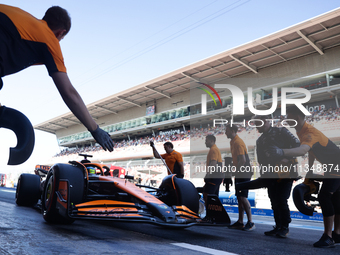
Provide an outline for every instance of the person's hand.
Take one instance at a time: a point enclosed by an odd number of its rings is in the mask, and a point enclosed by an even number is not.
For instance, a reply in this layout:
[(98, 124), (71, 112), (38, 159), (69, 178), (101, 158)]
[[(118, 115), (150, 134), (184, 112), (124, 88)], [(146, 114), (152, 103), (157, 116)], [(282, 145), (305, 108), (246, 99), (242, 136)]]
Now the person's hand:
[(153, 147), (154, 147), (154, 142), (152, 141), (150, 141), (150, 146)]
[(265, 151), (265, 153), (266, 157), (271, 158), (276, 161), (282, 159), (284, 155), (284, 151), (278, 147), (276, 146), (268, 146), (268, 147)]
[(95, 140), (100, 144), (105, 151), (108, 150), (111, 152), (113, 151), (113, 148), (114, 144), (109, 134), (97, 126), (97, 129), (93, 131), (90, 131)]

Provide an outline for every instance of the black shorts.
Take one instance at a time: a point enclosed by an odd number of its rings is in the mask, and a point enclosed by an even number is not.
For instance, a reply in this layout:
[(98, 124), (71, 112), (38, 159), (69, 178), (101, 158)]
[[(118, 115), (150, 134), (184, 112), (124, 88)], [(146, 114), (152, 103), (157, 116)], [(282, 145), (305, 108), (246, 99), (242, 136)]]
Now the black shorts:
[(322, 211), (324, 217), (327, 217), (335, 215), (340, 215), (340, 179), (336, 178), (331, 178), (333, 179), (324, 179), (323, 182), (322, 186), (318, 195), (318, 200), (319, 200)]
[(203, 192), (209, 194), (216, 194), (218, 197), (219, 193), (219, 188), (221, 184), (223, 179), (221, 178), (209, 178), (205, 179), (204, 178), (205, 184), (203, 188)]
[[(248, 198), (248, 189), (239, 190), (237, 189), (235, 190), (235, 194), (238, 198), (239, 195), (239, 197), (243, 197)], [(237, 183), (241, 183), (243, 182), (250, 181), (251, 178), (235, 178), (235, 187)]]
[(330, 193), (334, 193), (338, 191), (340, 191), (340, 179), (336, 178), (328, 179), (324, 178), (326, 179), (323, 179), (323, 184), (320, 191)]

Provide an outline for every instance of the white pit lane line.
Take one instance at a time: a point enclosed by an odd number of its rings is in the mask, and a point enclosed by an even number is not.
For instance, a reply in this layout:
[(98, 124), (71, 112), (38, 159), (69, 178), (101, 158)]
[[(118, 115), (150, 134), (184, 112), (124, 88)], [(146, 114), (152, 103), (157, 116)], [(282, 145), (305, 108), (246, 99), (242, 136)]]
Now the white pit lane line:
[(175, 245), (184, 248), (200, 252), (209, 254), (220, 255), (237, 255), (236, 253), (232, 253), (224, 251), (208, 248), (202, 246), (194, 245), (186, 243), (172, 243), (170, 244)]

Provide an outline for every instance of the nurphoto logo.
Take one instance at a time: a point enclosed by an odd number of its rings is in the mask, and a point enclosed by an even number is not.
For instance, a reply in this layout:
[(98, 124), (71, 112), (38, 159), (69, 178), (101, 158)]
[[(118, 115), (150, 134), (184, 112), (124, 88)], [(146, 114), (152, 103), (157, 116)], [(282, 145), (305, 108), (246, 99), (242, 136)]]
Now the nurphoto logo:
[[(287, 87), (282, 87), (281, 90), (281, 115), (286, 115), (286, 108), (288, 104), (295, 105), (307, 116), (311, 115), (307, 109), (302, 105), (308, 102), (311, 98), (311, 94), (308, 90), (303, 88)], [(232, 110), (232, 115), (244, 115), (244, 95), (241, 89), (234, 85), (228, 84), (215, 84), (214, 88), (220, 88), (229, 89), (232, 94), (233, 99)], [(278, 103), (278, 97), (277, 88), (272, 88), (272, 105), (270, 109), (263, 110), (259, 110), (254, 107), (253, 103), (252, 92), (252, 88), (248, 86), (247, 93), (248, 97), (247, 104), (250, 111), (252, 113), (255, 115), (269, 115), (273, 113), (277, 109)], [(207, 115), (207, 103), (206, 94), (201, 94), (201, 109), (202, 115)], [(306, 96), (303, 98), (287, 98), (287, 94), (300, 93)], [(221, 103), (221, 100), (216, 90), (209, 86), (218, 97)], [(209, 94), (217, 105), (215, 100), (210, 92), (206, 90), (201, 88), (203, 90)], [(206, 86), (206, 84), (202, 84)]]

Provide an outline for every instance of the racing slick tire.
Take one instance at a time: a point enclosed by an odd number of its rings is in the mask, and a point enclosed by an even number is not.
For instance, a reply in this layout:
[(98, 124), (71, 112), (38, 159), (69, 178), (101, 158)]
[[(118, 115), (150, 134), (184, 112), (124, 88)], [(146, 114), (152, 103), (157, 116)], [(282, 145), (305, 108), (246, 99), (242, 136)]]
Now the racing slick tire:
[(34, 206), (38, 201), (41, 195), (40, 181), (40, 177), (38, 175), (30, 174), (21, 174), (19, 177), (16, 190), (16, 194), (15, 198), (16, 200), (16, 204), (20, 206)]
[(81, 167), (73, 165), (65, 164), (55, 164), (50, 170), (47, 175), (42, 194), (42, 209), (43, 217), (46, 222), (54, 224), (71, 224), (75, 221), (71, 217), (65, 216), (60, 215), (57, 206), (57, 193), (59, 189), (59, 180), (67, 180), (70, 188), (69, 189), (69, 204), (76, 203), (81, 203), (83, 199), (84, 191), (85, 187), (84, 178), (84, 171)]
[(310, 191), (310, 186), (309, 186), (304, 183), (302, 183), (294, 187), (292, 197), (293, 197), (293, 201), (297, 209), (302, 213), (309, 216), (313, 216), (314, 210), (314, 208), (310, 206), (309, 206), (305, 203), (305, 199), (304, 198), (306, 193), (307, 195)]
[(190, 210), (198, 214), (199, 208), (199, 196), (197, 190), (193, 184), (189, 181), (184, 179), (178, 178), (173, 175), (169, 175), (164, 178), (161, 185), (159, 187), (162, 191), (164, 195), (160, 196), (159, 199), (169, 206), (176, 205), (180, 206), (183, 205), (190, 209)]
[(198, 213), (199, 209), (199, 196), (197, 190), (193, 184), (189, 181), (181, 178), (175, 178), (175, 185), (177, 192), (179, 205), (183, 205), (190, 209), (192, 211), (196, 213)]

